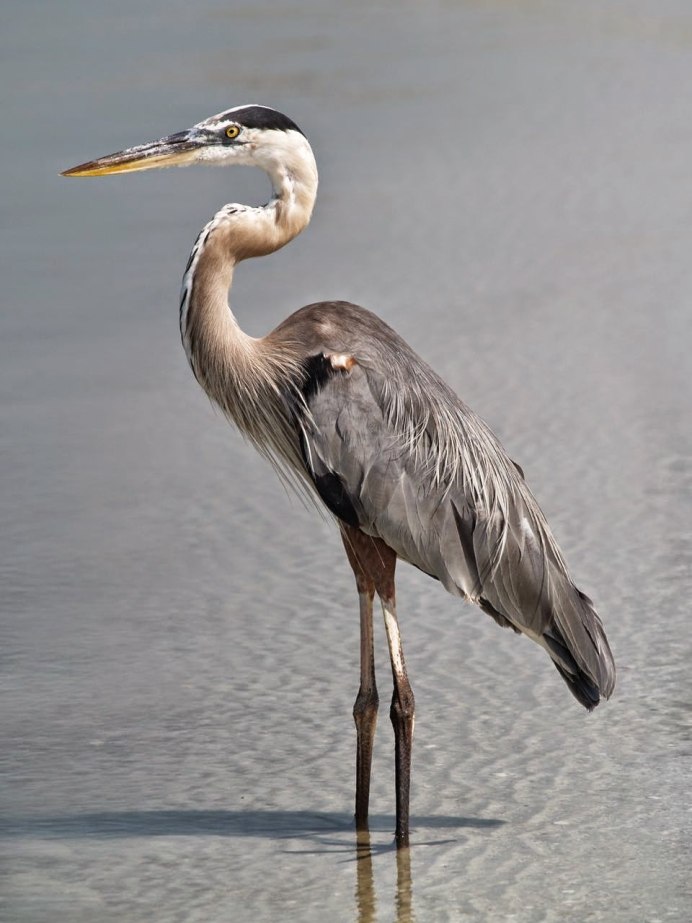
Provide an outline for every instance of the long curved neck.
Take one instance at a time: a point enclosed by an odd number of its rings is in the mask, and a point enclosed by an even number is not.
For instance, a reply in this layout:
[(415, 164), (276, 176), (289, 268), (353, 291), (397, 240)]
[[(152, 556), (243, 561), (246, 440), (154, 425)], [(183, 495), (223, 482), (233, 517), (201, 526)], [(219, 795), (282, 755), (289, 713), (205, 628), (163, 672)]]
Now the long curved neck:
[(201, 231), (193, 248), (183, 277), (180, 310), (180, 327), (184, 349), (196, 378), (209, 396), (259, 448), (271, 457), (295, 460), (295, 450), (277, 397), (282, 389), (300, 380), (299, 356), (294, 344), (273, 342), (270, 350), (263, 338), (255, 339), (241, 330), (229, 306), (228, 297), (236, 264), (244, 259), (268, 254), (282, 247), (297, 235), (309, 222), (317, 192), (317, 172), (313, 154), (307, 142), (302, 136), (282, 158), (262, 160), (258, 155), (255, 160), (271, 178), (274, 195), (265, 206), (258, 208), (232, 204), (224, 206)]
[(301, 144), (280, 159), (255, 160), (271, 178), (274, 195), (265, 206), (257, 208), (233, 204), (225, 205), (201, 231), (191, 252), (182, 283), (180, 311), (180, 326), (183, 345), (194, 374), (209, 396), (227, 410), (228, 387), (244, 389), (250, 385), (244, 378), (258, 372), (257, 364), (264, 358), (261, 340), (250, 337), (241, 330), (228, 303), (228, 297), (236, 264), (247, 258), (266, 255), (279, 249), (300, 233), (310, 220), (317, 192), (317, 171), (313, 154), (306, 140), (301, 137)]

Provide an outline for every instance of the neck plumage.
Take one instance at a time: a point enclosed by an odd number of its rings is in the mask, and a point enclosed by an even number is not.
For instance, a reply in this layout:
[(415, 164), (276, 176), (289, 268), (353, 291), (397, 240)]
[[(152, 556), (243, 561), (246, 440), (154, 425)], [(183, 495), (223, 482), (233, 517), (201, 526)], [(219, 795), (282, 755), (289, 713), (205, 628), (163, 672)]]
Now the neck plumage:
[(274, 252), (294, 238), (309, 222), (317, 192), (317, 171), (312, 151), (301, 135), (301, 145), (297, 153), (280, 161), (260, 163), (272, 181), (274, 196), (265, 206), (257, 208), (232, 204), (224, 206), (201, 231), (193, 248), (183, 277), (180, 310), (180, 327), (184, 349), (195, 376), (208, 395), (257, 447), (275, 461), (294, 460), (296, 449), (287, 432), (279, 398), (280, 393), (300, 380), (299, 356), (295, 344), (272, 341), (270, 350), (264, 338), (253, 338), (241, 330), (227, 300), (235, 267), (241, 260)]

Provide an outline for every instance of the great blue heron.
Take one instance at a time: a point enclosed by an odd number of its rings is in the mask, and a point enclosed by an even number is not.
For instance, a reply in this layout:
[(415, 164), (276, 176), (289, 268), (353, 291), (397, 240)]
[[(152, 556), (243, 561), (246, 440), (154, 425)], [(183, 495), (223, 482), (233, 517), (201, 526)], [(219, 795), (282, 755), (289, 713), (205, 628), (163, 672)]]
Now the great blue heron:
[(526, 635), (544, 648), (576, 699), (589, 710), (614, 691), (615, 667), (603, 627), (590, 599), (574, 586), (561, 553), (519, 467), (510, 459), (490, 430), (386, 323), (365, 309), (346, 302), (322, 302), (301, 308), (265, 337), (253, 338), (242, 332), (227, 302), (235, 265), (244, 259), (268, 254), (285, 245), (308, 225), (316, 196), (318, 180), (313, 152), (303, 132), (286, 116), (268, 107), (246, 104), (211, 117), (182, 132), (74, 167), (62, 175), (91, 176), (194, 164), (241, 164), (262, 167), (272, 182), (273, 196), (264, 207), (226, 204), (201, 231), (194, 245), (181, 283), (180, 326), (184, 348), (195, 377), (209, 396), (284, 477), (318, 495), (338, 521), (345, 550), (356, 580), (360, 604), (360, 685), (353, 711), (357, 732), (355, 818), (359, 830), (367, 826), (372, 750), (378, 706), (374, 661), (372, 611), (375, 592), (382, 602), (394, 687), (390, 713), (395, 735), (396, 841), (400, 847), (408, 844), (410, 763), (414, 722), (414, 696), (407, 676), (395, 605), (394, 571), (398, 557), (437, 579), (451, 593), (475, 603), (501, 625)]

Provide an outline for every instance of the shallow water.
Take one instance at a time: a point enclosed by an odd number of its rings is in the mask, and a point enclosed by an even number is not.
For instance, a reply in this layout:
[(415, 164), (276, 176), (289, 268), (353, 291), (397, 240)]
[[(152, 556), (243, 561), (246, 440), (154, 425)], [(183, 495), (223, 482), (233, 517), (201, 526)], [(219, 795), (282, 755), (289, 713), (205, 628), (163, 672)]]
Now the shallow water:
[[(0, 313), (2, 498), (2, 848), (0, 917), (6, 921), (427, 920), (578, 921), (689, 920), (691, 807), (690, 448), (692, 253), (692, 15), (684, 2), (500, 2), (366, 4), (276, 3), (119, 4), (117, 8), (68, 1), (52, 12), (33, 2), (14, 6), (0, 37), (4, 112), (2, 245), (4, 310)], [(173, 171), (92, 182), (66, 182), (57, 171), (89, 158), (180, 129), (222, 108), (248, 101), (269, 103), (293, 116), (312, 140), (321, 170), (321, 192), (312, 227), (289, 248), (239, 271), (233, 299), (245, 328), (257, 335), (306, 302), (339, 296), (365, 304), (394, 325), (490, 423), (525, 470), (581, 586), (599, 604), (620, 670), (615, 697), (587, 718), (542, 653), (408, 568), (399, 571), (399, 608), (417, 709), (410, 852), (397, 857), (392, 845), (394, 798), (391, 730), (383, 707), (375, 755), (370, 842), (357, 843), (351, 824), (355, 738), (349, 711), (357, 688), (357, 600), (334, 528), (286, 496), (273, 474), (211, 409), (189, 373), (177, 338), (179, 278), (196, 231), (224, 200), (262, 201), (267, 183), (250, 171)], [(378, 625), (378, 671), (386, 700), (386, 641)]]

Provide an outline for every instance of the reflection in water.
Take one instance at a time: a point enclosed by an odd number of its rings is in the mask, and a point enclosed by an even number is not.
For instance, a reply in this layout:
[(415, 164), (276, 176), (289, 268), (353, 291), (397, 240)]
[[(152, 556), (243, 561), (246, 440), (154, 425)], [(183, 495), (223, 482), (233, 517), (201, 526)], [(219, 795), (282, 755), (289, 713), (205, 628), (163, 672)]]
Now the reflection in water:
[(365, 830), (358, 830), (356, 842), (357, 875), (356, 886), (356, 904), (358, 911), (358, 923), (373, 923), (376, 919), (376, 898), (374, 884), (371, 843), (369, 832)]
[[(356, 904), (358, 912), (358, 923), (375, 923), (377, 902), (374, 881), (372, 856), (373, 852), (369, 832), (365, 830), (357, 831), (356, 849), (357, 869), (356, 892)], [(397, 866), (397, 886), (395, 899), (396, 915), (396, 923), (415, 923), (412, 900), (412, 880), (409, 848), (399, 849), (387, 849), (395, 854)]]
[[(117, 849), (116, 841), (122, 838), (135, 845), (138, 840), (150, 841), (154, 838), (203, 838), (256, 839), (284, 844), (281, 851), (292, 856), (320, 856), (328, 853), (345, 857), (344, 861), (356, 863), (355, 907), (357, 923), (377, 923), (377, 900), (374, 881), (374, 857), (380, 855), (380, 866), (396, 861), (397, 881), (393, 904), (396, 923), (415, 923), (412, 894), (411, 854), (409, 848), (397, 849), (392, 838), (394, 820), (391, 815), (371, 815), (370, 823), (381, 842), (373, 844), (368, 830), (357, 832), (354, 852), (353, 834), (354, 820), (352, 814), (301, 810), (253, 809), (236, 810), (163, 808), (156, 810), (123, 810), (73, 813), (60, 815), (5, 815), (0, 822), (0, 842), (16, 838), (20, 840), (59, 838), (74, 845), (83, 839), (110, 842), (111, 853)], [(416, 815), (417, 845), (423, 845), (422, 833), (434, 831), (440, 834), (434, 838), (425, 837), (425, 846), (453, 844), (463, 838), (460, 831), (470, 829), (489, 831), (500, 828), (505, 822), (501, 819), (442, 815)]]
[(396, 849), (397, 868), (396, 917), (397, 923), (415, 923), (412, 900), (412, 882), (410, 858), (410, 848)]

